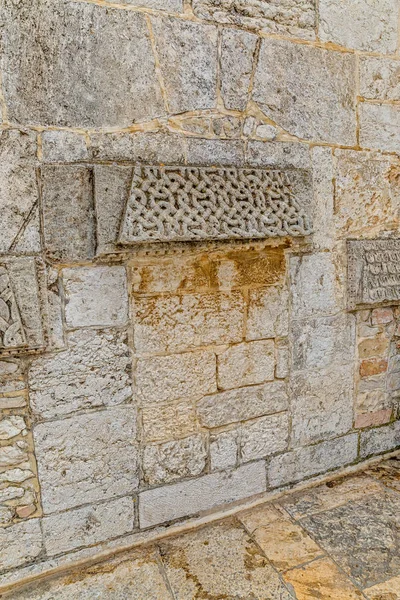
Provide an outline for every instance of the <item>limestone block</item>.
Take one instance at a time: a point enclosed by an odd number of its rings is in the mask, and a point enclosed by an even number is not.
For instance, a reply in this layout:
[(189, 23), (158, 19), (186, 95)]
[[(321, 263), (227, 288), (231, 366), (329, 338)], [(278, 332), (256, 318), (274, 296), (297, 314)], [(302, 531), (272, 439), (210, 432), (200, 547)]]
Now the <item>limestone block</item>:
[(282, 337), (288, 335), (289, 308), (288, 306), (289, 294), (284, 288), (273, 286), (249, 291), (249, 302), (246, 339), (253, 340), (267, 338)]
[(248, 0), (244, 3), (237, 0), (192, 0), (195, 16), (225, 24), (232, 24), (267, 33), (287, 34), (304, 39), (315, 39), (315, 4), (313, 0), (290, 0), (284, 3), (279, 0)]
[(207, 453), (204, 441), (200, 435), (196, 435), (179, 440), (167, 442), (162, 444), (154, 444), (145, 446), (143, 453), (143, 474), (145, 483), (152, 486), (170, 482), (187, 477), (194, 477), (200, 475), (205, 468)]
[(157, 441), (169, 441), (195, 433), (197, 429), (196, 416), (195, 409), (192, 402), (187, 400), (183, 400), (172, 404), (152, 404), (147, 407), (143, 407), (141, 411), (142, 421), (142, 437), (144, 442)]
[[(35, 169), (36, 149), (36, 134), (14, 130), (2, 130), (0, 134), (0, 211), (1, 215), (0, 234), (0, 252), (8, 252), (18, 241), (20, 232), (29, 221), (33, 209), (38, 201), (38, 192)], [(35, 243), (27, 250), (33, 252), (40, 250), (40, 244), (38, 247)], [(38, 226), (36, 230), (37, 236), (39, 231)]]
[(353, 372), (352, 363), (347, 364), (349, 365), (328, 367), (314, 371), (297, 372), (292, 377), (292, 399), (291, 403), (292, 417), (292, 446), (305, 445), (348, 432), (352, 428), (353, 416)]
[(90, 546), (103, 541), (119, 537), (132, 531), (134, 520), (134, 505), (131, 497), (126, 497), (91, 506), (91, 505), (58, 514), (48, 516), (43, 519), (44, 546), (48, 555), (60, 554), (84, 546)]
[(89, 259), (94, 256), (95, 240), (94, 206), (92, 184), (92, 170), (86, 167), (66, 165), (46, 165), (41, 168), (43, 221), (45, 252), (50, 259), (62, 261), (81, 260)]
[(355, 58), (350, 54), (334, 52), (281, 40), (263, 39), (254, 82), (253, 97), (265, 114), (290, 134), (310, 140), (352, 145), (356, 142), (355, 97)]
[(218, 387), (221, 389), (230, 389), (238, 387), (263, 383), (274, 379), (275, 361), (275, 349), (273, 340), (267, 340), (244, 343), (232, 346), (218, 355)]
[[(8, 108), (10, 120), (20, 123), (82, 127), (129, 127), (137, 120), (145, 120), (164, 114), (164, 108), (156, 73), (150, 39), (144, 15), (134, 12), (60, 0), (25, 0), (16, 4), (10, 0), (2, 4), (1, 20), (7, 35), (3, 35), (2, 69), (3, 75), (3, 90)], [(42, 41), (46, 40), (45, 51)], [(121, 37), (121, 30), (126, 34)]]
[(24, 418), (20, 416), (15, 415), (11, 415), (0, 420), (0, 440), (7, 440), (12, 438), (18, 435), (22, 434), (26, 435), (26, 424)]
[(361, 432), (360, 451), (360, 456), (364, 458), (370, 455), (382, 453), (397, 449), (400, 445), (400, 421), (397, 421), (389, 425), (367, 431)]
[(242, 119), (231, 116), (226, 116), (228, 117), (214, 118), (211, 121), (211, 127), (212, 133), (218, 137), (225, 138), (240, 138), (242, 129)]
[(9, 524), (12, 520), (14, 516), (14, 512), (12, 509), (5, 507), (0, 506), (0, 525), (4, 525)]
[(249, 88), (253, 65), (253, 57), (257, 40), (256, 36), (247, 32), (233, 29), (223, 29), (222, 33), (221, 52), (221, 56), (220, 60), (221, 66), (221, 93), (225, 108), (232, 110), (245, 110), (249, 97)]
[(285, 383), (274, 381), (262, 385), (250, 387), (218, 393), (214, 395), (207, 396), (200, 400), (197, 405), (197, 412), (200, 422), (204, 427), (213, 428), (270, 414), (286, 410), (288, 405), (288, 400)]
[(169, 18), (158, 18), (154, 17), (151, 21), (155, 37), (155, 43), (165, 87), (169, 109), (170, 113), (175, 113), (214, 108), (216, 104), (217, 64), (217, 28), (213, 26)]
[(344, 237), (352, 236), (359, 237), (375, 237), (386, 231), (397, 230), (399, 223), (400, 189), (400, 182), (397, 174), (400, 173), (400, 165), (395, 159), (370, 152), (360, 152), (339, 149), (335, 151), (335, 223), (339, 236)]
[(23, 462), (28, 460), (27, 445), (25, 441), (18, 441), (14, 443), (15, 444), (0, 447), (0, 468), (5, 467), (11, 467), (16, 466)]
[(291, 452), (272, 458), (270, 462), (267, 474), (269, 484), (273, 487), (277, 487), (301, 480), (324, 472), (342, 467), (355, 461), (357, 457), (358, 434), (351, 434), (346, 436), (332, 440), (326, 441), (310, 447), (299, 448)]
[(131, 360), (126, 334), (121, 332), (86, 330), (79, 330), (67, 335), (68, 349), (57, 354), (42, 356), (33, 360), (28, 373), (31, 406), (35, 415), (45, 419), (57, 418), (82, 409), (117, 405), (129, 400), (132, 396), (130, 372), (131, 368)]
[(13, 525), (6, 528), (0, 528), (0, 570), (8, 569), (20, 566), (35, 559), (42, 551), (42, 536), (39, 519), (31, 519), (31, 520)]
[(360, 58), (360, 95), (367, 99), (382, 100), (400, 100), (400, 66), (399, 61), (375, 57), (365, 56)]
[(333, 314), (339, 311), (336, 286), (336, 271), (333, 256), (329, 253), (315, 253), (311, 255), (297, 256), (290, 257), (290, 270), (292, 301), (292, 318), (308, 318), (312, 316), (319, 316)]
[(399, 142), (398, 135), (400, 124), (400, 108), (398, 105), (376, 104), (369, 104), (364, 102), (360, 104), (360, 146), (367, 148), (372, 148), (385, 151), (398, 153), (399, 149)]
[(350, 48), (367, 51), (373, 51), (383, 53), (390, 53), (396, 51), (397, 37), (397, 25), (399, 10), (397, 0), (380, 0), (378, 4), (367, 0), (321, 0), (319, 4), (319, 34), (322, 41), (335, 43)]
[(223, 140), (201, 139), (192, 137), (187, 140), (187, 158), (188, 164), (218, 166), (243, 166), (244, 160), (244, 143), (240, 140)]
[(166, 356), (138, 359), (136, 367), (136, 391), (139, 401), (144, 404), (170, 401), (182, 399), (196, 399), (206, 394), (215, 392), (217, 388), (216, 383), (216, 358), (213, 352), (201, 351)]
[(125, 325), (128, 317), (128, 302), (126, 276), (125, 268), (121, 266), (99, 266), (97, 267), (84, 267), (64, 269), (62, 274), (66, 300), (65, 316), (68, 327)]
[(286, 340), (278, 340), (276, 344), (276, 363), (275, 374), (276, 378), (280, 379), (284, 379), (288, 376), (289, 372), (289, 361), (290, 357), (289, 348)]
[(261, 124), (256, 127), (255, 135), (258, 137), (268, 141), (272, 141), (273, 140), (277, 137), (278, 133), (278, 129), (275, 127), (271, 125), (267, 124)]
[(232, 430), (210, 436), (210, 466), (212, 471), (228, 469), (235, 466), (237, 462), (238, 450), (238, 431)]
[(240, 442), (241, 458), (242, 462), (245, 462), (265, 457), (286, 450), (288, 446), (289, 424), (287, 413), (280, 413), (280, 414), (262, 417), (255, 420), (247, 422), (242, 425)]
[(91, 134), (91, 149), (92, 157), (96, 160), (128, 161), (155, 164), (161, 163), (166, 164), (183, 164), (185, 160), (185, 138), (181, 135), (176, 135), (153, 132), (141, 132), (131, 133), (124, 132), (120, 133), (95, 133)]
[(226, 253), (221, 257), (210, 257), (210, 273), (211, 285), (226, 290), (247, 286), (255, 287), (268, 286), (279, 283), (283, 283), (286, 271), (286, 263), (283, 247), (279, 248), (266, 248), (258, 250), (244, 249), (246, 250), (232, 250)]
[(130, 280), (132, 283), (133, 292), (146, 294), (147, 293), (186, 293), (196, 293), (209, 291), (212, 286), (210, 282), (210, 266), (209, 257), (204, 255), (196, 256), (170, 257), (157, 257), (157, 261), (144, 262), (132, 260), (130, 265)]
[(42, 135), (42, 144), (43, 162), (71, 162), (84, 160), (88, 159), (88, 150), (86, 144), (85, 136), (77, 133), (63, 130), (58, 131), (44, 131)]
[(310, 169), (311, 164), (310, 157), (309, 148), (306, 144), (294, 142), (267, 142), (250, 140), (248, 145), (246, 160), (253, 166), (264, 167), (276, 167), (288, 169)]
[(315, 146), (311, 151), (312, 163), (313, 188), (314, 192), (313, 228), (314, 230), (313, 239), (318, 248), (325, 249), (331, 249), (333, 245), (334, 231), (334, 189), (333, 182), (334, 174), (332, 150), (331, 148)]
[(13, 486), (9, 486), (0, 490), (0, 503), (4, 502), (18, 498), (21, 498), (24, 494), (24, 488), (20, 487)]
[(139, 7), (152, 9), (157, 10), (164, 10), (170, 12), (175, 12), (179, 13), (183, 12), (183, 0), (122, 0), (121, 4), (126, 4)]
[(17, 483), (21, 483), (35, 476), (34, 475), (33, 472), (27, 469), (14, 468), (16, 469), (10, 469), (0, 474), (0, 483), (8, 482)]
[(126, 494), (132, 494), (138, 486), (137, 467), (137, 453), (135, 448), (136, 424), (136, 416), (134, 407), (116, 407), (104, 411), (87, 413), (62, 420), (39, 424), (34, 428), (35, 447), (41, 485), (42, 501), (45, 514)]
[(220, 293), (208, 294), (178, 295), (153, 297), (135, 297), (133, 311), (135, 348), (137, 352), (171, 352), (192, 349), (198, 346), (238, 342), (242, 340), (245, 314), (245, 302), (241, 292), (233, 292), (229, 294)]
[(145, 491), (140, 494), (139, 501), (139, 518), (141, 528), (149, 527), (161, 523), (170, 521), (211, 509), (217, 506), (253, 496), (266, 490), (265, 467), (263, 460), (242, 466), (235, 470), (205, 475), (196, 479), (178, 483)]

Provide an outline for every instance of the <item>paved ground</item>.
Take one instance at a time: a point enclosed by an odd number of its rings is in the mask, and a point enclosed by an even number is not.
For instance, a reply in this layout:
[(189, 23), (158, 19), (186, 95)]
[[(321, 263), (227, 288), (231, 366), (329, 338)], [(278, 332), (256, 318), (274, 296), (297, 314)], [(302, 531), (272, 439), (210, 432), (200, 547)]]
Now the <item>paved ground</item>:
[(55, 580), (34, 585), (22, 592), (11, 594), (13, 600), (274, 600), (351, 600), (355, 599), (382, 600), (400, 600), (400, 458), (387, 461), (359, 475), (351, 476), (302, 492), (288, 495), (274, 503), (268, 503), (239, 515), (174, 538), (166, 539), (157, 545), (121, 556), (113, 561)]

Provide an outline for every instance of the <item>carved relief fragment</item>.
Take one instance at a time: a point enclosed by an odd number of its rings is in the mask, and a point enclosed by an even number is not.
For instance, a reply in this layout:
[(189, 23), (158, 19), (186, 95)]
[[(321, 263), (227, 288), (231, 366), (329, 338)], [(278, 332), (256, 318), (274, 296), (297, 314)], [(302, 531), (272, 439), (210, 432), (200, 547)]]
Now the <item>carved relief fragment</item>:
[(0, 348), (8, 348), (26, 346), (26, 339), (20, 316), (19, 310), (14, 293), (12, 289), (9, 275), (6, 267), (0, 265)]

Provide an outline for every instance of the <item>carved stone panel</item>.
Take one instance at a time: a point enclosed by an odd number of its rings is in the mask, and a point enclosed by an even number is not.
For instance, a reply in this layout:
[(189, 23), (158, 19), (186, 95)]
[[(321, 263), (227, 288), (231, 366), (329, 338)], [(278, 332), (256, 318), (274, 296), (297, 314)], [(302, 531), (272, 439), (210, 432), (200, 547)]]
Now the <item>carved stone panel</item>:
[(390, 239), (374, 239), (376, 240), (348, 241), (348, 300), (349, 308), (353, 309), (359, 305), (372, 305), (390, 302), (400, 302), (400, 240)]
[(291, 191), (290, 171), (241, 168), (173, 167), (136, 166), (134, 170), (130, 193), (122, 220), (118, 243), (127, 245), (142, 242), (194, 241), (213, 239), (243, 239), (288, 236), (303, 236), (311, 233), (310, 219)]

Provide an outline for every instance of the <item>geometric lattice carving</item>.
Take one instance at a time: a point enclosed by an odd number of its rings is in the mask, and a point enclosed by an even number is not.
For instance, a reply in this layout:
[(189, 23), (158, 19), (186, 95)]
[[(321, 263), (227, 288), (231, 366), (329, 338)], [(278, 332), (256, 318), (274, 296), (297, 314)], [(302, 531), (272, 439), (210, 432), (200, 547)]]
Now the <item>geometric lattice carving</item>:
[(20, 315), (19, 310), (15, 296), (11, 286), (10, 278), (7, 270), (4, 266), (0, 266), (0, 348), (18, 348), (26, 345), (26, 338)]
[(289, 171), (246, 168), (175, 167), (136, 166), (134, 170), (132, 184), (120, 230), (119, 243), (128, 244), (139, 242), (183, 241), (215, 239), (262, 238), (284, 236), (304, 236), (311, 233), (310, 219), (292, 194)]

